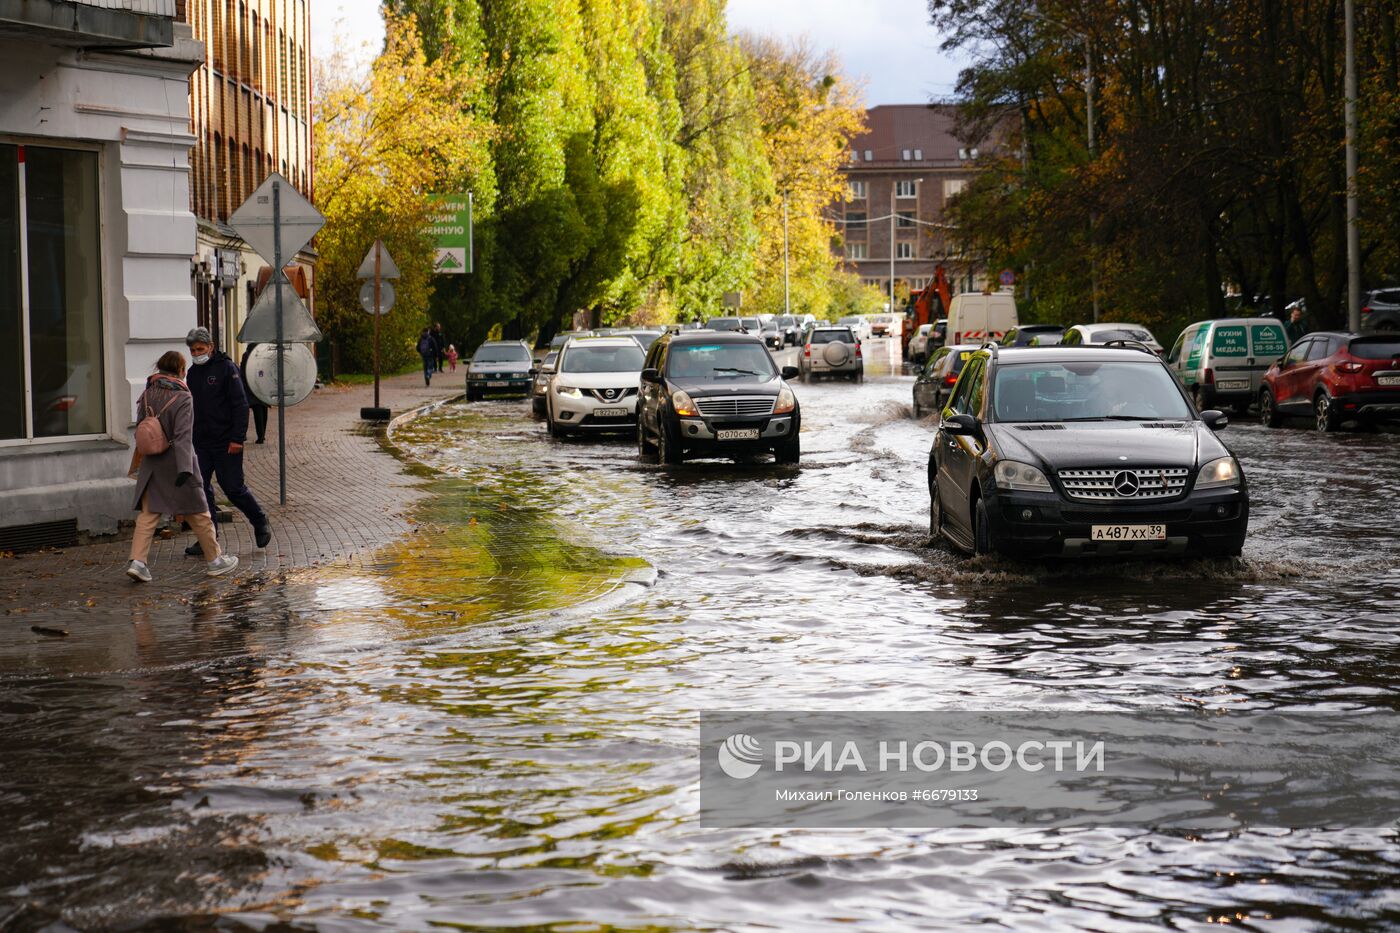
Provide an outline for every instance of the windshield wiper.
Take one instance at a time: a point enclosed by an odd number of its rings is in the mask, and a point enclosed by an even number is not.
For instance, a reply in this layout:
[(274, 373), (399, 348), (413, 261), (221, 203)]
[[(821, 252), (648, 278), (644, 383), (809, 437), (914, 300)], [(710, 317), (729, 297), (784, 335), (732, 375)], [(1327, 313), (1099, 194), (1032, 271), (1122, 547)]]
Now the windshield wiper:
[(731, 367), (715, 367), (711, 370), (714, 372), (726, 372), (758, 376), (760, 373), (753, 371)]

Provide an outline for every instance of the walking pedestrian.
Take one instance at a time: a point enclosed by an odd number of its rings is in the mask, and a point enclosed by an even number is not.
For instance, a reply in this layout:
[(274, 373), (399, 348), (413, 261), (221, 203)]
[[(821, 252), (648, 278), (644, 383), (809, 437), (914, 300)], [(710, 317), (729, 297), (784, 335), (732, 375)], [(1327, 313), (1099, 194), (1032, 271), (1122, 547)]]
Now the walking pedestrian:
[(450, 371), (455, 373), (457, 361), (459, 357), (454, 345), (449, 344), (447, 351), (447, 358)]
[(239, 367), (255, 429), (256, 444), (264, 444), (269, 410), (269, 406), (256, 396), (249, 387), (247, 366), (252, 351), (260, 344), (252, 343), (247, 345), (240, 361)]
[(436, 372), (444, 372), (444, 365), (445, 353), (447, 344), (444, 331), (440, 322), (435, 322), (432, 328), (432, 335), (435, 347), (435, 364)]
[(435, 367), (436, 351), (436, 343), (432, 335), (431, 328), (425, 328), (420, 335), (416, 348), (423, 361), (425, 386), (430, 386)]
[[(188, 333), (186, 340), (194, 361), (189, 368), (187, 381), (194, 403), (193, 441), (211, 514), (214, 502), (213, 479), (217, 476), (220, 487), (231, 503), (243, 513), (253, 528), (256, 546), (263, 549), (271, 540), (270, 521), (244, 480), (243, 451), (249, 419), (249, 404), (238, 366), (224, 353), (214, 349), (210, 333), (206, 328), (196, 327)], [(185, 552), (190, 555), (198, 553), (198, 545), (191, 545)]]
[(137, 447), (135, 472), (136, 484), (134, 507), (139, 512), (125, 574), (139, 582), (151, 582), (152, 576), (147, 563), (156, 528), (162, 513), (172, 514), (188, 522), (198, 538), (198, 551), (207, 560), (207, 575), (216, 576), (229, 572), (238, 565), (238, 557), (221, 553), (204, 489), (194, 479), (200, 469), (193, 443), (194, 408), (192, 396), (185, 380), (186, 360), (178, 351), (168, 351), (159, 358), (155, 369), (137, 403)]

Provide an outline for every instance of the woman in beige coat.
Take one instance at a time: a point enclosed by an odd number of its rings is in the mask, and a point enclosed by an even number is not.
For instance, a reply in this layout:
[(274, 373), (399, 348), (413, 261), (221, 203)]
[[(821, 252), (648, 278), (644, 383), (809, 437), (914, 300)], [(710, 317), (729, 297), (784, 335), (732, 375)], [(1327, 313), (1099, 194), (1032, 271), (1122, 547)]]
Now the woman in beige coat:
[(206, 501), (192, 439), (193, 401), (184, 379), (186, 364), (185, 357), (176, 350), (162, 355), (137, 404), (136, 418), (138, 422), (150, 415), (157, 417), (169, 445), (163, 453), (141, 457), (136, 475), (135, 508), (138, 513), (126, 575), (140, 582), (148, 582), (153, 578), (146, 563), (156, 528), (162, 514), (182, 515), (193, 529), (202, 547), (209, 576), (217, 576), (231, 571), (239, 564), (236, 556), (222, 554), (216, 538), (208, 505)]

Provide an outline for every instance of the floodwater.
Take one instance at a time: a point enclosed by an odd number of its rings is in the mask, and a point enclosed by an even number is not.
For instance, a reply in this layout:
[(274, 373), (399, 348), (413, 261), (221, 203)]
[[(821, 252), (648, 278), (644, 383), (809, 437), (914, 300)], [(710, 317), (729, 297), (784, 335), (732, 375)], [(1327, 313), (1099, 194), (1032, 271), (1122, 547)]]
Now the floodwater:
[(670, 469), (638, 461), (633, 440), (550, 441), (519, 400), (446, 405), (395, 435), (406, 456), (436, 471), (421, 530), (366, 569), (318, 569), (232, 587), (213, 584), (183, 604), (112, 624), (110, 638), (43, 639), (19, 629), (0, 632), (0, 930), (37, 929), (57, 919), (82, 930), (164, 923), (170, 928), (277, 929), (921, 929), (986, 923), (1020, 929), (1193, 929), (1217, 922), (1262, 929), (1376, 928), (1400, 919), (1400, 852), (1392, 830), (1157, 833), (1145, 830), (717, 830), (698, 825), (697, 715), (701, 709), (1357, 709), (1395, 706), (1400, 679), (1400, 460), (1395, 433), (1319, 435), (1305, 427), (1272, 432), (1241, 420), (1225, 434), (1252, 482), (1252, 533), (1241, 562), (1057, 566), (968, 559), (928, 542), (925, 468), (931, 425), (910, 419), (908, 378), (876, 342), (866, 383), (801, 385), (803, 464), (694, 462)]

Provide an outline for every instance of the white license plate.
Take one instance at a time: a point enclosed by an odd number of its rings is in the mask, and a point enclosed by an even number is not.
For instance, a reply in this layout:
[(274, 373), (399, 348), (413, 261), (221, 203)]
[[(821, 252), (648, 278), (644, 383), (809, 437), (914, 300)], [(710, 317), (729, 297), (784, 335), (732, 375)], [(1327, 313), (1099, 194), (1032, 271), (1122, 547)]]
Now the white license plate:
[(1141, 541), (1166, 540), (1166, 530), (1164, 524), (1147, 524), (1143, 525), (1091, 525), (1091, 539), (1097, 541)]
[(1249, 380), (1221, 380), (1216, 382), (1216, 389), (1224, 391), (1243, 390), (1247, 390), (1251, 387)]
[(1384, 373), (1375, 375), (1375, 380), (1378, 385), (1385, 386), (1395, 386), (1400, 385), (1400, 373)]
[(631, 413), (625, 408), (603, 408), (597, 409), (592, 413), (597, 417), (625, 417)]
[(494, 388), (501, 388), (508, 387), (509, 383), (505, 381), (487, 381), (487, 387)]
[(757, 428), (747, 428), (745, 429), (721, 429), (716, 432), (717, 439), (722, 441), (729, 440), (757, 440), (761, 434)]

